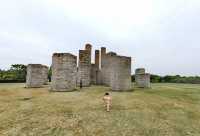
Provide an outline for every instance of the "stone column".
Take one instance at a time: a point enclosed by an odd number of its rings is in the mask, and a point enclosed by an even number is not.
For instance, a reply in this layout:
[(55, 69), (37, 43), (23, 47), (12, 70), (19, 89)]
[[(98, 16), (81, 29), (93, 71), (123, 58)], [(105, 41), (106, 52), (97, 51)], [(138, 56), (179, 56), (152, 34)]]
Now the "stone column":
[(54, 91), (71, 91), (75, 89), (76, 87), (76, 83), (77, 65), (77, 57), (69, 53), (54, 53), (52, 59), (52, 77), (51, 90)]
[(29, 64), (27, 67), (26, 85), (26, 87), (31, 88), (43, 87), (41, 86), (46, 82), (46, 78), (48, 75), (44, 69), (46, 69), (46, 67), (48, 68), (48, 67), (40, 64)]
[(99, 65), (100, 55), (100, 51), (99, 50), (95, 50), (95, 65), (99, 70)]
[(91, 54), (92, 46), (90, 44), (86, 44), (85, 49), (86, 50), (79, 50), (79, 58), (78, 73), (77, 83), (79, 86), (81, 80), (82, 82), (82, 86), (90, 86), (91, 80)]
[(47, 85), (49, 81), (48, 76), (49, 68), (47, 66), (43, 65), (43, 75), (44, 81), (44, 85)]
[(150, 88), (151, 87), (150, 82), (150, 74), (146, 73), (145, 74), (145, 69), (143, 68), (138, 68), (137, 70), (136, 68), (135, 74), (135, 78), (136, 86), (142, 88)]

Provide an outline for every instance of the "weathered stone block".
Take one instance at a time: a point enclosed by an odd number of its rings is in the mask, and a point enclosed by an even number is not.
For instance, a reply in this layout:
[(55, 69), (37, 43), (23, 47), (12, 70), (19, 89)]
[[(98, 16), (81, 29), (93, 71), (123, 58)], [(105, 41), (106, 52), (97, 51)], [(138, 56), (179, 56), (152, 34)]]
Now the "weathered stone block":
[(111, 65), (110, 72), (110, 82), (111, 86), (110, 84), (112, 90), (115, 91), (128, 91), (132, 89), (131, 78), (131, 57), (117, 56), (112, 56), (111, 58), (111, 62), (109, 63), (111, 63), (110, 67)]
[(144, 74), (139, 74), (135, 75), (135, 78), (136, 86), (142, 88), (150, 88), (151, 87), (150, 82), (150, 74), (146, 73)]
[(52, 59), (52, 77), (51, 90), (54, 91), (71, 91), (75, 89), (76, 88), (76, 84), (77, 66), (77, 57), (69, 53), (54, 53)]
[(48, 72), (48, 67), (40, 64), (29, 64), (27, 67), (26, 85), (26, 87), (30, 88), (34, 87), (32, 88), (37, 87), (42, 87), (42, 85), (43, 85), (47, 82)]

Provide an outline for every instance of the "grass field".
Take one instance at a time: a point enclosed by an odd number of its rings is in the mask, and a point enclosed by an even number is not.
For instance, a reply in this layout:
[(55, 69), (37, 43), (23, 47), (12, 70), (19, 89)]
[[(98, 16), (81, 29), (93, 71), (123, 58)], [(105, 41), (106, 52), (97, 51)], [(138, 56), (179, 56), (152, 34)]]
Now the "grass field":
[(153, 84), (151, 89), (140, 89), (136, 88), (133, 92), (112, 92), (113, 101), (111, 113), (105, 112), (102, 101), (102, 98), (105, 92), (110, 90), (106, 87), (94, 86), (73, 92), (59, 93), (58, 92), (54, 93), (48, 91), (48, 87), (35, 89), (29, 89), (23, 88), (25, 84), (0, 84), (0, 136), (7, 136), (200, 136), (200, 85), (184, 84)]

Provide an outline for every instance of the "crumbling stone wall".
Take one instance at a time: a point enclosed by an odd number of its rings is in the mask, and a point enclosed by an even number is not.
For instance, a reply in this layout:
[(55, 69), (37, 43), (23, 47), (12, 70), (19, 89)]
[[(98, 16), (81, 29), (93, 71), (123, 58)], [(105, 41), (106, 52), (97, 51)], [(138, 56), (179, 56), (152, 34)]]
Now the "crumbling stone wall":
[(117, 54), (113, 52), (110, 52), (106, 54), (104, 60), (105, 58), (104, 63), (104, 68), (103, 66), (102, 71), (104, 75), (103, 77), (104, 77), (103, 81), (104, 79), (104, 85), (109, 86), (111, 86), (111, 75), (113, 71), (113, 67), (114, 69), (113, 64), (114, 63), (113, 56), (114, 58)]
[(92, 63), (91, 68), (91, 84), (96, 85), (98, 81), (98, 74), (99, 70), (94, 63), (93, 65)]
[(76, 87), (76, 83), (77, 65), (77, 57), (69, 53), (54, 53), (52, 59), (52, 77), (51, 90), (54, 91), (71, 91), (75, 89)]
[(116, 56), (117, 54), (113, 52), (109, 52), (109, 53), (104, 54), (101, 61), (101, 71), (102, 77), (101, 75), (102, 79), (102, 84), (108, 86), (112, 85), (111, 84), (110, 79), (111, 81), (111, 73), (113, 69), (113, 65), (112, 64), (113, 60), (113, 56)]
[(117, 91), (126, 91), (131, 90), (132, 87), (131, 82), (131, 57), (119, 56), (115, 56), (115, 55), (111, 57), (110, 74), (110, 85), (112, 90)]
[(90, 86), (91, 80), (91, 52), (92, 46), (90, 44), (86, 44), (85, 49), (86, 50), (79, 50), (79, 59), (78, 72), (78, 76), (77, 83), (79, 86), (81, 80), (82, 82), (82, 86)]
[(112, 52), (106, 53), (106, 49), (107, 48), (103, 47), (101, 49), (101, 65), (100, 74), (101, 82), (103, 85), (110, 86), (112, 90), (121, 91), (119, 90), (124, 91), (129, 90), (132, 88), (131, 83), (131, 58), (129, 57), (119, 56), (114, 52)]
[(102, 75), (100, 75), (101, 79), (101, 84), (108, 86), (112, 85), (111, 84), (110, 82), (112, 67), (112, 63), (113, 59), (112, 61), (112, 56), (116, 56), (117, 54), (113, 52), (106, 53), (106, 49), (107, 48), (103, 47), (101, 49), (101, 72), (98, 72)]
[(143, 68), (138, 68), (137, 70), (136, 68), (135, 74), (135, 78), (136, 86), (142, 88), (150, 88), (151, 84), (150, 86), (150, 74), (146, 73), (145, 74), (145, 69)]
[(47, 82), (48, 72), (48, 67), (40, 64), (29, 64), (27, 67), (26, 85), (26, 87), (30, 88), (34, 87), (32, 88), (37, 87), (41, 87)]
[(95, 50), (95, 64), (92, 64), (91, 67), (91, 84), (98, 85), (102, 84), (101, 83), (100, 76), (100, 51), (99, 50)]
[(43, 73), (44, 81), (44, 85), (47, 85), (49, 81), (48, 76), (48, 72), (49, 68), (47, 66), (43, 65), (43, 71), (42, 69)]

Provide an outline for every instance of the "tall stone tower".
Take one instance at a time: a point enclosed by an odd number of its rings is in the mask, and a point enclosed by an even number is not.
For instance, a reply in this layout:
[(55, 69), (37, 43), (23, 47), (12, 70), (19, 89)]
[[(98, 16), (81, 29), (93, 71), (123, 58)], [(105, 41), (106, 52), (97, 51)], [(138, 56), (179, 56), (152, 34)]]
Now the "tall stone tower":
[(106, 63), (105, 65), (106, 61), (106, 47), (101, 47), (101, 55), (100, 60), (101, 64), (100, 65), (100, 72), (101, 70), (100, 74), (101, 76), (100, 83), (103, 85), (105, 85), (105, 77)]
[(78, 69), (78, 73), (77, 82), (79, 86), (81, 81), (82, 82), (82, 86), (90, 86), (91, 80), (91, 57), (92, 45), (88, 44), (85, 45), (85, 50), (79, 50), (79, 60)]
[(100, 65), (99, 67), (100, 62), (99, 64), (100, 60), (100, 51), (99, 50), (95, 50), (95, 65), (99, 70)]
[(99, 68), (100, 56), (100, 51), (99, 50), (95, 50), (95, 63), (91, 65), (91, 84), (96, 84), (94, 85), (100, 84), (100, 72)]

